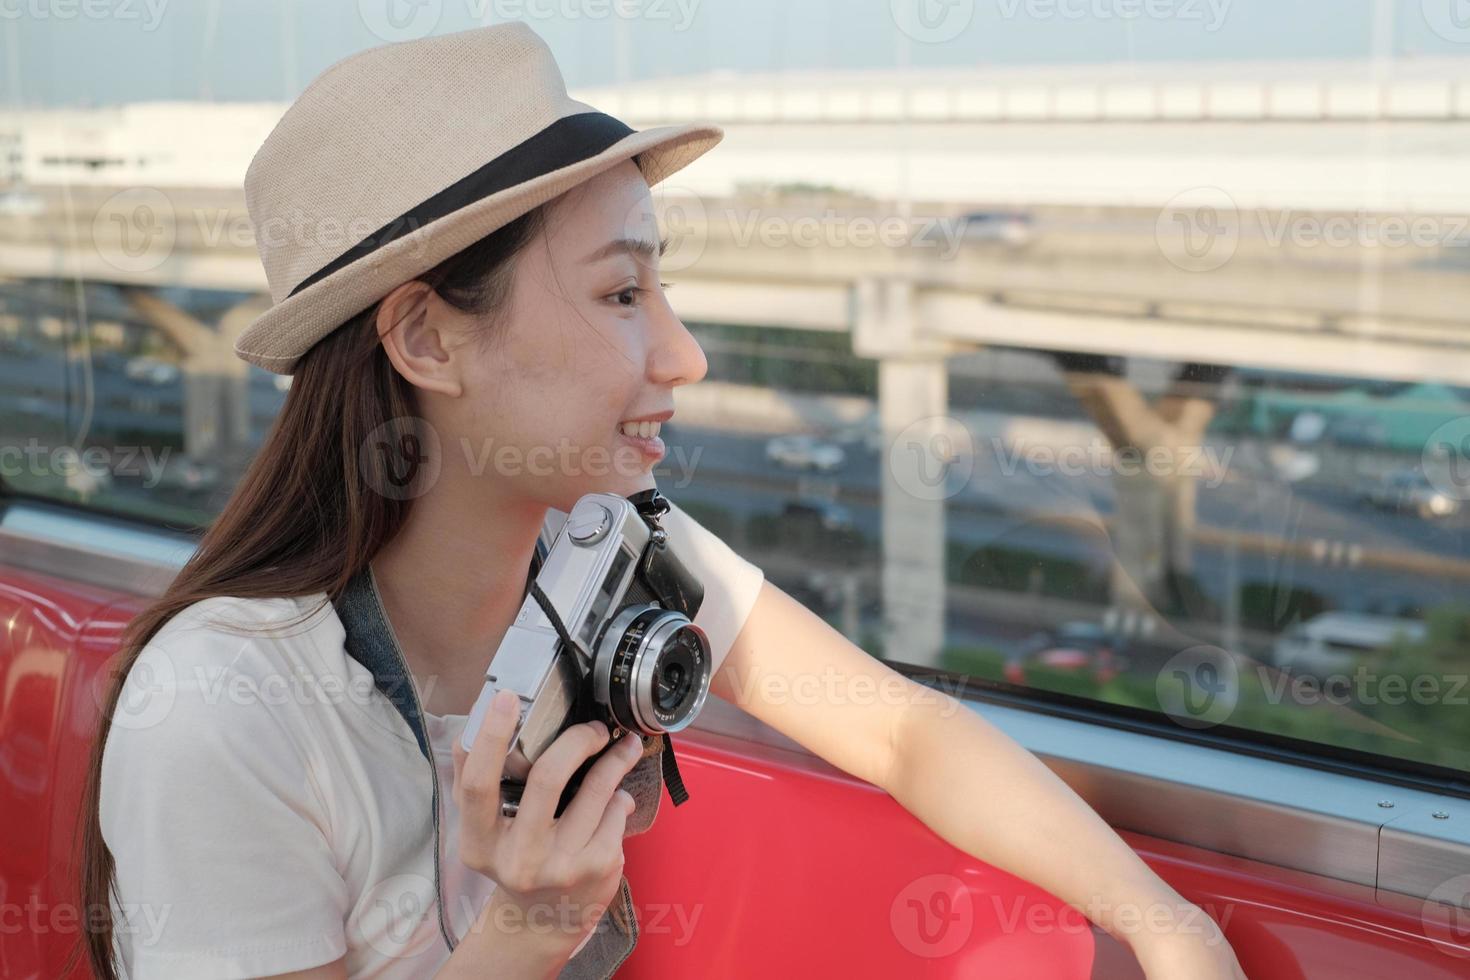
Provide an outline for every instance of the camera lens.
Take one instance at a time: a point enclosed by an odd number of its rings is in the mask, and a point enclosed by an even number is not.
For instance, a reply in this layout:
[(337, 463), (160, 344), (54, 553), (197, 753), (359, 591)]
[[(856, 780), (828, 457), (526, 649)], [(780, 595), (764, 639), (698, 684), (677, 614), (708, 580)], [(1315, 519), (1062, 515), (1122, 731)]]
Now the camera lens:
[(682, 613), (652, 605), (627, 607), (613, 618), (599, 646), (594, 673), (595, 694), (622, 726), (648, 734), (677, 731), (687, 726), (697, 715), (707, 697), (711, 676), (708, 637)]
[(691, 684), (690, 676), (681, 663), (672, 663), (665, 666), (660, 672), (656, 695), (656, 702), (662, 710), (671, 711), (679, 704), (686, 695)]
[(696, 671), (700, 665), (703, 652), (699, 645), (699, 637), (687, 629), (677, 629), (662, 645), (654, 670), (653, 702), (662, 714), (675, 714), (689, 700), (693, 689)]

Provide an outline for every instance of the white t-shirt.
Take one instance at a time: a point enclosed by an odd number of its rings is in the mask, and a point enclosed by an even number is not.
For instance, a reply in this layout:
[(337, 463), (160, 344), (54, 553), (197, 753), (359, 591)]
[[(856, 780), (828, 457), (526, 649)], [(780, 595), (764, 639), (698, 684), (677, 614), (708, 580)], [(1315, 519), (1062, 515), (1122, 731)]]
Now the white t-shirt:
[[(113, 899), (116, 947), (128, 980), (225, 980), (276, 975), (327, 963), (345, 955), (349, 977), (394, 979), (430, 977), (450, 955), (439, 932), (435, 902), (430, 774), (410, 728), (363, 667), (346, 652), (344, 626), (329, 602), (301, 626), (279, 629), (327, 599), (318, 595), (264, 600), (220, 597), (197, 602), (168, 621), (145, 647), (128, 676), (103, 755), (100, 805), (102, 832), (115, 860), (117, 895)], [(706, 587), (695, 621), (708, 635), (717, 671), (753, 605), (764, 574), (675, 505), (662, 520), (690, 570)], [(453, 746), (467, 715), (424, 716), (441, 789), (441, 870), (448, 922), (458, 938), (473, 924), (496, 883), (458, 861), (458, 814), (453, 798)], [(274, 634), (251, 636), (210, 625), (216, 619), (243, 624), (277, 624)]]

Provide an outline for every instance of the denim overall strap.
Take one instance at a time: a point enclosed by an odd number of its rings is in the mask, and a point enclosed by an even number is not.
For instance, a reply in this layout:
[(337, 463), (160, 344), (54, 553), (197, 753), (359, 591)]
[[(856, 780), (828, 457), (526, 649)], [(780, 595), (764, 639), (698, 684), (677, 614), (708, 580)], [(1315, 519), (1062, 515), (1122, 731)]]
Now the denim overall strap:
[[(365, 566), (349, 582), (343, 593), (333, 603), (346, 631), (345, 645), (347, 653), (371, 672), (376, 686), (400, 713), (413, 733), (425, 758), (432, 761), (422, 711), (404, 659), (381, 602), (370, 566)], [(526, 584), (527, 592), (547, 552), (544, 543), (538, 541)]]
[(416, 688), (383, 607), (370, 566), (366, 565), (356, 574), (333, 604), (344, 627), (346, 652), (371, 672), (376, 686), (401, 714), (411, 730), (430, 769), (432, 792), (430, 804), (432, 825), (435, 898), (439, 929), (447, 947), (452, 952), (456, 944), (447, 923), (440, 868), (440, 791), (437, 766), (433, 760)]
[(350, 582), (334, 604), (346, 632), (345, 645), (348, 653), (371, 673), (375, 685), (400, 713), (414, 735), (425, 758), (431, 758), (422, 712), (409, 675), (381, 605), (369, 567), (365, 566)]

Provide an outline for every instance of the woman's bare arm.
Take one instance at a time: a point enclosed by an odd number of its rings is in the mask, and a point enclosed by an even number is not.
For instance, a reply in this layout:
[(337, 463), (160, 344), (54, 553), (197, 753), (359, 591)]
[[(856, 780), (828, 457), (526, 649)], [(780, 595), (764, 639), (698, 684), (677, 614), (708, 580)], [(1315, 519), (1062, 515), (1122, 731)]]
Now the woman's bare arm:
[[(1223, 963), (1221, 970), (1197, 975), (1232, 976), (1233, 956), (1212, 921), (1194, 916), (1197, 910), (1151, 870), (1096, 812), (1035, 756), (952, 696), (908, 679), (850, 642), (840, 632), (767, 581), (712, 683), (711, 690), (786, 735), (837, 767), (884, 790), (941, 837), (972, 856), (1033, 883), (1094, 918), (1098, 925), (1133, 948), (1142, 961), (1155, 941), (1172, 949), (1183, 943), (1191, 957)], [(1172, 910), (1180, 928), (1143, 936), (1121, 924), (1119, 915), (1160, 908)]]

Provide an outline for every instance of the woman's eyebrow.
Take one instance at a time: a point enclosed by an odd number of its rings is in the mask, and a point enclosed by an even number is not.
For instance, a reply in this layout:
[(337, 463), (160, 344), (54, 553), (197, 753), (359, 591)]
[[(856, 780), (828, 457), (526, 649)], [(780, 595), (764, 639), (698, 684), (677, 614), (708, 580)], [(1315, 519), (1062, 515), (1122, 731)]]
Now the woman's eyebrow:
[(649, 240), (637, 238), (617, 238), (603, 245), (584, 258), (584, 263), (589, 264), (597, 262), (618, 254), (629, 254), (650, 262), (656, 255), (661, 257), (667, 248), (670, 239), (666, 236), (656, 244)]

